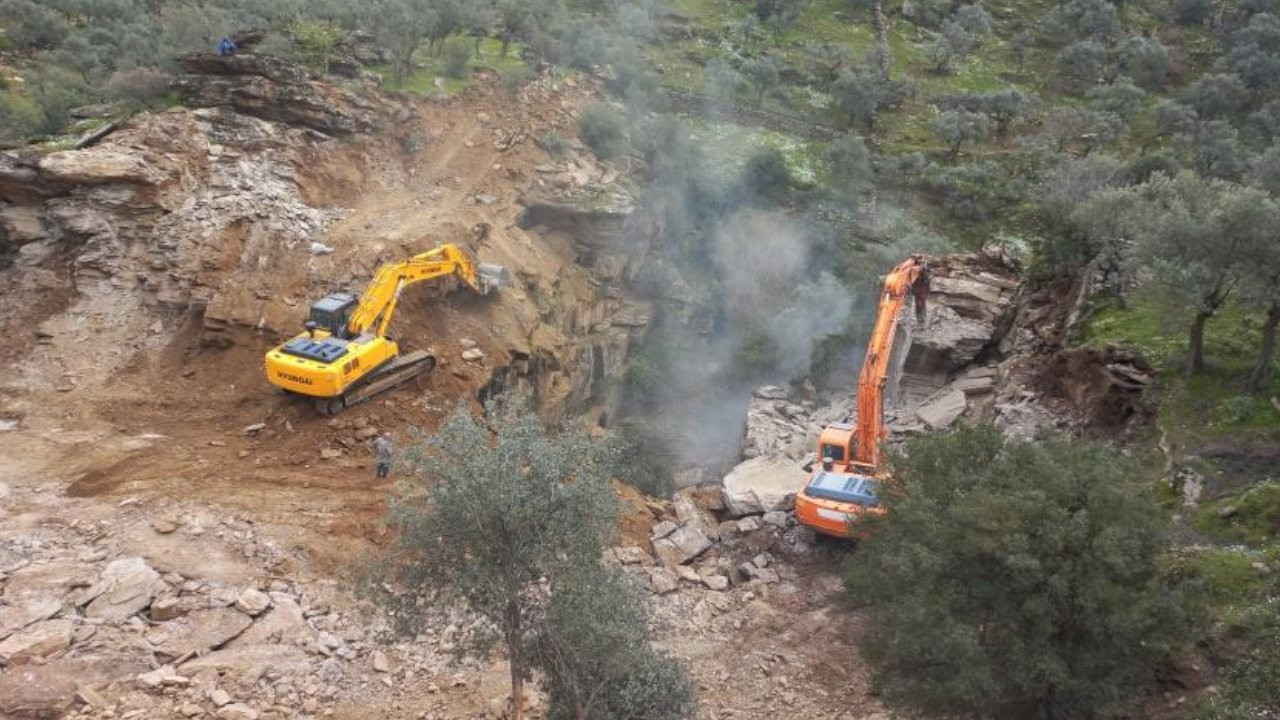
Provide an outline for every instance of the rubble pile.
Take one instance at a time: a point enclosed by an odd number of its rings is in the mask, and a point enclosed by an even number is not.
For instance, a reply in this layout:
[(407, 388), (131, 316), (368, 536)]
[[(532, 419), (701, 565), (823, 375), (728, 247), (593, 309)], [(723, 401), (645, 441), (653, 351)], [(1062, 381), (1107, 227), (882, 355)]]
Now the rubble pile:
[[(460, 672), (477, 667), (476, 661), (452, 656), (457, 638), (475, 622), (461, 613), (445, 613), (413, 642), (388, 644), (390, 625), (385, 615), (343, 607), (347, 599), (333, 580), (309, 580), (270, 569), (284, 567), (248, 518), (217, 515), (205, 508), (155, 514), (144, 522), (145, 509), (130, 503), (121, 510), (137, 520), (78, 523), (0, 537), (0, 718), (213, 718), (237, 720), (327, 717), (358, 698), (374, 694), (392, 702), (406, 693), (467, 684)], [(251, 560), (251, 578), (235, 582), (219, 578), (226, 570), (199, 562), (200, 550), (174, 554), (172, 543), (189, 543), (215, 557), (225, 550)], [(134, 532), (151, 533), (155, 560), (128, 554)], [(420, 704), (425, 717), (442, 717), (449, 701), (442, 696)], [(190, 569), (172, 570), (174, 556), (192, 558)]]
[(813, 553), (815, 539), (811, 529), (797, 525), (790, 510), (795, 493), (781, 494), (764, 511), (756, 507), (734, 507), (727, 493), (717, 486), (702, 486), (684, 489), (676, 493), (658, 521), (653, 524), (647, 547), (628, 545), (615, 547), (612, 552), (616, 561), (642, 575), (651, 591), (661, 596), (683, 590), (701, 592), (711, 608), (728, 609), (730, 600), (724, 594), (732, 589), (750, 588), (777, 583), (784, 577), (794, 580), (794, 571), (788, 564), (775, 563), (775, 554), (794, 559)]

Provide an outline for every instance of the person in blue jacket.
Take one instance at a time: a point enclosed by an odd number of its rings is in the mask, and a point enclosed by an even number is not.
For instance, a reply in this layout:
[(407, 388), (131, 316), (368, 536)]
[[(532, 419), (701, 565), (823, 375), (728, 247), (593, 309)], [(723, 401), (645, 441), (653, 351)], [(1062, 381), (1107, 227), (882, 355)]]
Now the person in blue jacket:
[(227, 36), (220, 39), (217, 48), (218, 54), (221, 56), (235, 55), (237, 48), (235, 42)]

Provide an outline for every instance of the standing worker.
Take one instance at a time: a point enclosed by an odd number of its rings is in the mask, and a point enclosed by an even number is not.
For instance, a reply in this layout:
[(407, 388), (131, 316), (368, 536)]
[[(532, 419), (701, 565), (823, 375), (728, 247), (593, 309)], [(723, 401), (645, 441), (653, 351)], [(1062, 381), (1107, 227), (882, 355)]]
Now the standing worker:
[(392, 460), (392, 442), (390, 432), (385, 432), (375, 439), (373, 444), (377, 466), (376, 474), (377, 478), (387, 478)]

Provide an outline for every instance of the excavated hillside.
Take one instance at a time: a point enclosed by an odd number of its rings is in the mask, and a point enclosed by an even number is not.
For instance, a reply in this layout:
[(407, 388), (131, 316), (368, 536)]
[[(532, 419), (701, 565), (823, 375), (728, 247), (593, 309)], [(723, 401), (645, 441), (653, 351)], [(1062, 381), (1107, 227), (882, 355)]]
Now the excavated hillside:
[[(503, 665), (451, 653), (475, 619), (447, 609), (412, 642), (392, 642), (386, 617), (363, 605), (339, 581), (351, 563), (387, 539), (383, 518), (388, 481), (375, 480), (366, 440), (384, 429), (407, 441), (409, 427), (431, 428), (451, 409), (511, 389), (531, 399), (548, 419), (582, 418), (592, 424), (614, 411), (611, 387), (654, 310), (627, 287), (648, 249), (613, 169), (579, 148), (553, 160), (531, 140), (553, 130), (570, 137), (576, 111), (596, 90), (584, 83), (539, 79), (514, 96), (486, 76), (459, 98), (429, 105), (331, 85), (268, 56), (184, 57), (183, 108), (139, 115), (83, 149), (0, 155), (0, 223), (19, 253), (0, 276), (0, 595), (0, 717), (430, 718), (501, 717), (505, 706)], [(854, 644), (862, 619), (832, 602), (840, 587), (835, 547), (798, 528), (788, 511), (801, 457), (824, 422), (850, 418), (853, 398), (793, 398), (782, 388), (761, 388), (747, 409), (742, 467), (665, 501), (620, 489), (631, 508), (613, 556), (652, 588), (659, 639), (688, 662), (702, 692), (701, 718), (887, 717), (869, 691)], [(905, 334), (900, 399), (890, 405), (890, 427), (897, 435), (946, 426), (963, 416), (1026, 432), (1045, 424), (1122, 425), (1141, 411), (1131, 392), (1145, 381), (1131, 358), (1078, 356), (1061, 350), (1068, 287), (1026, 295), (1012, 259), (995, 250), (936, 259), (935, 290), (925, 322)], [(334, 418), (322, 418), (264, 381), (261, 354), (300, 326), (309, 301), (336, 289), (360, 289), (379, 265), (447, 242), (464, 245), (482, 261), (508, 266), (516, 282), (494, 298), (445, 285), (413, 288), (402, 299), (392, 332), (407, 347), (431, 349), (441, 361), (437, 371)], [(762, 464), (776, 469), (782, 488), (754, 488), (750, 476)]]

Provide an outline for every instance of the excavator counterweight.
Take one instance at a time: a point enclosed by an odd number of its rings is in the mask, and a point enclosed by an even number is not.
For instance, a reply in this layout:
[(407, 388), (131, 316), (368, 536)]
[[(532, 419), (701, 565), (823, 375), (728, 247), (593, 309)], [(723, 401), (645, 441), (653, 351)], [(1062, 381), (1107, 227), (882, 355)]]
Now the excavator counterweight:
[(386, 335), (401, 293), (410, 284), (453, 276), (482, 296), (506, 287), (511, 278), (505, 266), (476, 263), (455, 245), (448, 244), (406, 260), (381, 266), (361, 296), (337, 291), (312, 304), (305, 325), (306, 331), (266, 353), (265, 361), (267, 381), (289, 392), (310, 397), (317, 410), (330, 415), (434, 368), (436, 359), (423, 350), (401, 355), (399, 346)]
[(853, 537), (859, 534), (853, 523), (865, 513), (883, 513), (876, 499), (877, 485), (888, 479), (880, 469), (880, 443), (888, 436), (883, 421), (884, 390), (895, 358), (894, 349), (902, 311), (909, 295), (914, 296), (917, 317), (923, 317), (929, 285), (929, 271), (924, 255), (917, 254), (896, 266), (885, 278), (872, 336), (868, 344), (858, 384), (856, 424), (838, 423), (827, 426), (819, 435), (817, 458), (821, 467), (806, 466), (805, 470), (813, 473), (808, 484), (796, 495), (795, 512), (798, 521), (822, 533), (840, 537)]

